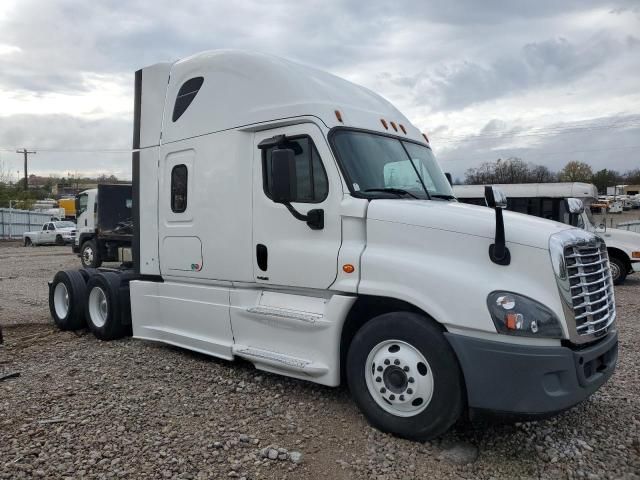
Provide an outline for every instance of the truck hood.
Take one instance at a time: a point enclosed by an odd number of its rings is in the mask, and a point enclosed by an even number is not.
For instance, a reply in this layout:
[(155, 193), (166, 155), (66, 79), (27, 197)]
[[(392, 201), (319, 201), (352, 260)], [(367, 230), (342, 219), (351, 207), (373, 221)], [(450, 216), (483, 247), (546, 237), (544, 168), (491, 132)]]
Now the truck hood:
[[(604, 240), (607, 244), (613, 241), (622, 244), (630, 250), (640, 250), (640, 233), (614, 228), (607, 228), (606, 232), (597, 232), (596, 234)], [(609, 246), (617, 246), (613, 244)]]
[[(495, 238), (495, 214), (494, 209), (455, 202), (430, 200), (375, 199), (370, 202), (367, 213), (368, 219), (372, 220), (405, 224), (453, 232), (465, 235), (488, 238)], [(515, 243), (547, 250), (549, 243), (549, 237), (556, 232), (574, 227), (557, 222), (504, 210), (505, 239), (509, 243)]]

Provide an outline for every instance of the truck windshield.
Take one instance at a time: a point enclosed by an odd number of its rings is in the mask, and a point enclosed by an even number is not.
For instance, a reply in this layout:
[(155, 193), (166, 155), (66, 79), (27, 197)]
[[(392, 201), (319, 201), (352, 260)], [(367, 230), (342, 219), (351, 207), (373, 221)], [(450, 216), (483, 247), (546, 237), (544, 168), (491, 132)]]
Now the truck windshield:
[(67, 221), (57, 221), (59, 222), (55, 222), (56, 229), (57, 228), (64, 228), (75, 227), (75, 225), (73, 222)]
[(379, 134), (346, 130), (339, 130), (334, 134), (332, 141), (335, 152), (342, 165), (353, 192), (359, 196), (389, 196), (425, 199), (431, 198), (448, 200), (455, 198), (448, 181), (438, 165), (430, 148), (422, 145)]

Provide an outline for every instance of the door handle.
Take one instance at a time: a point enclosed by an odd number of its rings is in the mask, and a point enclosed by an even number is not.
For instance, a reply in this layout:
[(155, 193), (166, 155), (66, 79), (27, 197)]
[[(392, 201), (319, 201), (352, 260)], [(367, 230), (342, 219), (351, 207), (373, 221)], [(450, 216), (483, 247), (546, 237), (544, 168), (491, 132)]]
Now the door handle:
[(268, 251), (267, 247), (263, 244), (256, 244), (256, 256), (258, 267), (263, 271), (267, 271), (268, 265)]

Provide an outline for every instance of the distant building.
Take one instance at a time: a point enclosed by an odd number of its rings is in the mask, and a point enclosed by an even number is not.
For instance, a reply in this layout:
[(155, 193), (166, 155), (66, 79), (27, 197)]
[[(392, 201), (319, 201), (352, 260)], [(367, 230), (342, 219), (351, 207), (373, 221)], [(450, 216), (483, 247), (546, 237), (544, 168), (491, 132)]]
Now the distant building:
[(620, 195), (624, 194), (624, 189), (625, 185), (617, 185), (615, 186), (607, 187), (606, 195), (612, 195), (610, 196), (616, 195)]
[(633, 195), (640, 194), (640, 185), (625, 185), (623, 190), (625, 195)]

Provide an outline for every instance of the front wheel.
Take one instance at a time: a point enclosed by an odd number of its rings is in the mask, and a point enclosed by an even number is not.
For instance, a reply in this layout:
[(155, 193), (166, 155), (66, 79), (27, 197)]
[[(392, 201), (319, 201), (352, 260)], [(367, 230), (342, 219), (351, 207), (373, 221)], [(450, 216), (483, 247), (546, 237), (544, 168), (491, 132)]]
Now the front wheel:
[(57, 235), (55, 240), (55, 244), (58, 246), (63, 246), (64, 244), (64, 240), (62, 236), (61, 235)]
[(454, 352), (436, 324), (430, 319), (415, 313), (405, 312), (395, 312), (379, 316), (366, 323), (355, 335), (348, 351), (346, 370), (349, 387), (356, 402), (370, 423), (378, 429), (406, 438), (423, 441), (439, 436), (448, 430), (459, 418), (462, 413), (464, 404), (464, 390), (460, 368)]
[(27, 247), (32, 247), (33, 245), (33, 244), (30, 238), (28, 237), (27, 236), (24, 240), (24, 246)]
[(616, 257), (610, 257), (609, 262), (613, 283), (615, 285), (619, 285), (623, 283), (627, 275), (627, 271), (625, 263), (620, 259)]
[(102, 263), (100, 253), (97, 244), (96, 240), (89, 240), (84, 242), (81, 248), (81, 254), (80, 256), (82, 265), (86, 268), (98, 268)]

